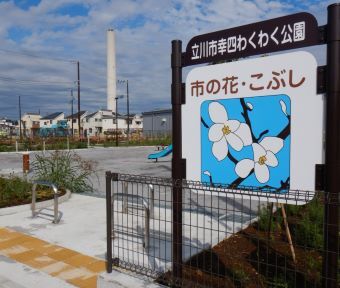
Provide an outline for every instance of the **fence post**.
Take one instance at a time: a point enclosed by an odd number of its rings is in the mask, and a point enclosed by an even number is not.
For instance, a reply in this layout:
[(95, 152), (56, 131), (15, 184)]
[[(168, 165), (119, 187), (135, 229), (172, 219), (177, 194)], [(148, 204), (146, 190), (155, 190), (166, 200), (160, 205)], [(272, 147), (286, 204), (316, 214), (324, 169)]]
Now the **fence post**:
[(144, 233), (144, 244), (143, 246), (147, 252), (150, 246), (150, 207), (144, 207), (145, 214)]
[(148, 198), (149, 196), (150, 210), (150, 217), (154, 219), (154, 188), (152, 184), (149, 184), (148, 188), (149, 192)]
[(172, 194), (172, 231), (173, 235), (172, 242), (172, 272), (175, 280), (178, 281), (182, 278), (182, 181), (183, 177), (182, 164), (182, 140), (181, 117), (181, 100), (182, 78), (182, 42), (179, 40), (173, 40), (172, 43), (171, 66), (172, 70), (172, 84), (171, 88), (172, 114), (173, 140), (172, 176), (173, 181)]
[(336, 3), (328, 6), (327, 43), (327, 72), (326, 123), (326, 156), (325, 160), (326, 172), (326, 183), (325, 187), (326, 197), (324, 213), (324, 233), (323, 278), (323, 287), (329, 287), (333, 288), (337, 287), (339, 247), (339, 216), (340, 178), (338, 174), (340, 167), (340, 151), (339, 147), (340, 141), (340, 132), (339, 128), (340, 118), (340, 3)]
[(128, 182), (124, 182), (123, 200), (123, 213), (128, 213)]
[(112, 213), (112, 205), (111, 190), (112, 178), (112, 174), (109, 170), (106, 173), (106, 208), (107, 238), (107, 251), (106, 256), (107, 260), (106, 265), (106, 269), (107, 273), (112, 273), (112, 266), (113, 262), (112, 255), (112, 217), (111, 219)]

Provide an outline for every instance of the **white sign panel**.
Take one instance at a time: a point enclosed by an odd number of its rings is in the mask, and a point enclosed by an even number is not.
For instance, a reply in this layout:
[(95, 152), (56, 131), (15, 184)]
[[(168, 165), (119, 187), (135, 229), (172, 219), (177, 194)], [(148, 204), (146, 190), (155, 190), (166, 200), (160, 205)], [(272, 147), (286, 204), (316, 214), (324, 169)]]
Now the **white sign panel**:
[(186, 179), (190, 180), (231, 185), (233, 188), (248, 186), (284, 193), (290, 190), (315, 190), (315, 165), (323, 163), (323, 129), (324, 107), (323, 96), (316, 94), (317, 63), (312, 55), (306, 52), (291, 53), (196, 68), (189, 73), (186, 80), (186, 103), (182, 107), (182, 153), (187, 162)]

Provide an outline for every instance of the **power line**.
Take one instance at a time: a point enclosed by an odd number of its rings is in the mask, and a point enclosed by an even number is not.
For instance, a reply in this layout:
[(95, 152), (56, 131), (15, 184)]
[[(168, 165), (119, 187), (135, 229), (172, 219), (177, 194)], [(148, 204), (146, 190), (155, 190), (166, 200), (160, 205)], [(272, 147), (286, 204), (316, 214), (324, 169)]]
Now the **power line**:
[(71, 84), (75, 84), (75, 80), (74, 82), (68, 81), (52, 81), (36, 80), (22, 79), (18, 79), (10, 77), (0, 76), (0, 80), (7, 82), (14, 82), (18, 84), (30, 84), (28, 85), (37, 84), (44, 84), (46, 85), (55, 84), (59, 85), (64, 84), (70, 85)]
[(67, 63), (75, 63), (75, 60), (71, 60), (59, 58), (49, 57), (45, 56), (41, 56), (34, 54), (26, 52), (16, 51), (14, 51), (6, 49), (0, 48), (0, 52), (13, 54), (27, 56), (25, 57), (30, 57), (43, 59), (47, 60), (46, 59), (54, 61), (61, 61)]
[[(105, 78), (105, 76), (104, 74), (103, 76), (101, 72), (100, 74), (94, 71), (88, 66), (87, 65), (86, 63), (84, 66), (84, 63), (81, 63), (81, 67), (83, 71), (84, 69), (86, 72), (96, 76), (100, 78)], [(103, 73), (105, 74), (105, 72)]]

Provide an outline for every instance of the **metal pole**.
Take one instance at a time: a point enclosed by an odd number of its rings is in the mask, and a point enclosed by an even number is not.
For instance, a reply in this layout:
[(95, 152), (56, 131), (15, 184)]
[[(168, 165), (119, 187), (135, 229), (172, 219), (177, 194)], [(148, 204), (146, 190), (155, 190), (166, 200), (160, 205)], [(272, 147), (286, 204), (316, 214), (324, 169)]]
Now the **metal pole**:
[(81, 130), (80, 119), (80, 72), (79, 61), (77, 61), (77, 75), (78, 79), (77, 83), (78, 93), (78, 133), (80, 139), (81, 136), (81, 132), (80, 128)]
[(21, 115), (21, 96), (19, 96), (19, 130), (20, 140), (22, 140), (22, 130)]
[(32, 201), (31, 205), (32, 217), (35, 217), (36, 213), (35, 214), (36, 204), (36, 190), (37, 184), (33, 184), (32, 189)]
[(143, 246), (147, 252), (150, 246), (150, 211), (149, 207), (144, 207), (145, 215), (145, 221), (144, 225), (145, 225), (144, 237), (144, 241)]
[(148, 188), (149, 192), (148, 198), (149, 196), (150, 210), (150, 217), (153, 218), (154, 218), (154, 188), (152, 184), (149, 184)]
[(107, 256), (106, 269), (107, 273), (112, 273), (112, 244), (112, 208), (111, 204), (112, 200), (111, 195), (112, 174), (109, 170), (108, 170), (106, 173), (106, 213), (107, 233), (107, 251), (106, 258)]
[(58, 195), (56, 194), (54, 194), (54, 219), (53, 223), (56, 224), (58, 223)]
[(127, 93), (126, 91), (127, 95), (127, 115), (128, 119), (127, 126), (127, 141), (129, 145), (129, 141), (130, 125), (130, 120), (129, 105), (129, 89), (128, 80), (126, 80), (127, 87), (126, 85)]
[(339, 247), (339, 228), (340, 178), (338, 174), (340, 169), (340, 151), (339, 147), (340, 141), (340, 66), (340, 3), (336, 3), (328, 6), (327, 43), (327, 81), (326, 114), (326, 157), (325, 161), (326, 171), (326, 197), (324, 213), (324, 236), (323, 275), (323, 287), (337, 287)]
[(123, 193), (124, 191), (123, 202), (123, 213), (128, 213), (128, 182), (124, 182), (124, 189)]
[(116, 145), (118, 148), (118, 143), (119, 145), (118, 140), (118, 97), (115, 98), (116, 102), (116, 114), (115, 112), (116, 116)]
[(73, 106), (73, 100), (74, 102), (73, 93), (73, 89), (71, 89), (71, 124), (72, 130), (71, 134), (73, 138), (74, 134), (74, 129), (73, 116), (74, 118), (73, 113), (74, 115)]
[(181, 61), (182, 51), (182, 42), (179, 40), (172, 40), (172, 47), (171, 64), (172, 72), (172, 85), (171, 89), (172, 99), (173, 147), (172, 170), (172, 178), (174, 183), (172, 190), (172, 199), (173, 205), (172, 210), (172, 229), (173, 233), (172, 250), (172, 269), (175, 280), (180, 280), (182, 277), (182, 181), (183, 177), (182, 164), (182, 142), (181, 115), (181, 97), (182, 75), (182, 65)]

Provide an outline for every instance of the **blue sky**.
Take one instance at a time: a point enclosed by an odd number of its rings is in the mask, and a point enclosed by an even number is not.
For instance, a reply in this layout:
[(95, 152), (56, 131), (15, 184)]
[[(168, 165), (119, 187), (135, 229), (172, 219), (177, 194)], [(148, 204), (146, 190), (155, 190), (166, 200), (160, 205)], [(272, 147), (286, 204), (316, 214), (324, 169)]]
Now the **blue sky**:
[[(127, 0), (122, 1), (90, 0), (16, 0), (0, 1), (0, 116), (18, 119), (18, 96), (21, 96), (22, 112), (36, 112), (41, 111), (42, 115), (57, 111), (70, 112), (70, 89), (76, 89), (76, 67), (73, 61), (80, 61), (81, 101), (82, 109), (92, 111), (106, 107), (106, 30), (113, 27), (116, 32), (117, 79), (129, 79), (131, 110), (135, 112), (147, 111), (152, 109), (170, 107), (170, 82), (171, 78), (170, 61), (171, 39), (181, 39), (184, 46), (195, 35), (228, 28), (298, 12), (305, 11), (315, 14), (320, 26), (326, 23), (326, 6), (335, 1), (251, 0)], [(325, 47), (309, 48), (321, 65), (325, 63)], [(119, 95), (125, 92), (125, 87), (121, 83), (117, 87)], [(124, 113), (126, 108), (123, 102), (119, 104), (120, 111)]]

